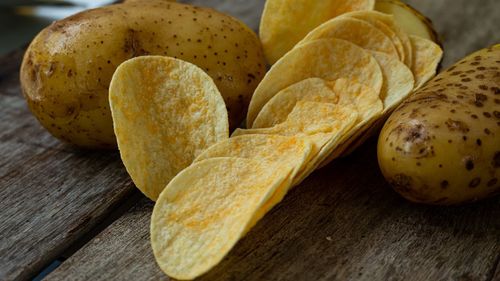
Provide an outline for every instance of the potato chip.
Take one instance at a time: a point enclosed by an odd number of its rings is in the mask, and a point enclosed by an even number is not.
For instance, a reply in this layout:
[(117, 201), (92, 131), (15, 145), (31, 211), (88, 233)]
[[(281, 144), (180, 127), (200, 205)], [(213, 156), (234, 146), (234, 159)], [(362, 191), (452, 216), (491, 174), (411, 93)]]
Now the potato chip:
[(345, 78), (357, 83), (363, 84), (373, 89), (378, 93), (380, 92), (383, 82), (382, 72), (377, 62), (370, 53), (352, 43), (338, 39), (324, 39), (310, 42), (295, 48), (287, 54), (271, 68), (257, 88), (252, 98), (248, 112), (247, 119), (247, 127), (252, 128), (253, 123), (259, 112), (266, 103), (281, 90), (289, 86), (308, 78), (316, 77), (328, 80), (335, 80), (341, 78)]
[(383, 111), (378, 115), (371, 119), (366, 121), (364, 125), (359, 127), (356, 133), (346, 138), (334, 153), (327, 160), (322, 163), (320, 168), (326, 165), (336, 158), (350, 154), (358, 147), (375, 134), (388, 116), (413, 90), (414, 84), (413, 74), (405, 64), (385, 54), (376, 52), (371, 52), (380, 64), (384, 77), (384, 84), (380, 96), (383, 102)]
[(155, 200), (163, 189), (174, 176), (190, 164), (198, 154), (211, 145), (228, 138), (228, 117), (224, 102), (212, 79), (197, 66), (177, 59), (157, 56), (143, 56), (126, 61), (117, 68), (110, 85), (109, 96), (115, 132), (122, 160), (135, 185), (150, 199)]
[(259, 113), (254, 122), (252, 128), (267, 128), (276, 125), (285, 121), (289, 114), (293, 109), (298, 101), (324, 102), (337, 104), (339, 101), (339, 96), (334, 92), (332, 83), (326, 80), (319, 78), (308, 78), (292, 85), (280, 91), (268, 102), (265, 105)]
[(439, 45), (431, 41), (417, 36), (411, 35), (410, 37), (413, 49), (413, 60), (412, 71), (416, 80), (415, 85), (415, 90), (421, 88), (422, 86), (436, 75), (438, 66), (443, 56), (443, 51)]
[(384, 83), (380, 93), (380, 97), (384, 105), (384, 114), (391, 111), (405, 98), (412, 92), (415, 84), (415, 80), (412, 72), (405, 64), (383, 53), (375, 52), (371, 52), (371, 53), (379, 63), (380, 67), (381, 67), (384, 79)]
[(194, 162), (202, 161), (209, 158), (226, 157), (249, 158), (266, 162), (269, 169), (274, 170), (292, 170), (285, 182), (279, 186), (271, 197), (256, 213), (248, 226), (248, 230), (274, 206), (281, 201), (291, 187), (295, 177), (305, 166), (313, 155), (312, 144), (308, 139), (295, 136), (265, 135), (256, 134), (252, 135), (247, 135), (237, 136), (218, 143), (205, 150)]
[(397, 50), (400, 55), (400, 60), (410, 67), (412, 62), (412, 53), (411, 44), (410, 40), (408, 36), (396, 23), (393, 15), (385, 14), (380, 12), (374, 11), (357, 11), (355, 12), (347, 13), (341, 16), (350, 17), (369, 22), (379, 29), (390, 38)]
[(289, 175), (289, 171), (270, 169), (266, 163), (252, 159), (236, 158), (214, 158), (195, 163), (184, 170), (174, 178), (160, 195), (153, 211), (151, 222), (151, 242), (154, 255), (158, 264), (163, 271), (171, 277), (184, 280), (193, 279), (205, 273), (220, 262), (249, 228), (250, 223), (254, 223), (254, 216), (272, 196)]
[(302, 0), (267, 0), (263, 12), (260, 25), (260, 36), (268, 63), (273, 64), (290, 50), (305, 36), (312, 30), (324, 22), (341, 14), (353, 11), (364, 10), (373, 10), (375, 5), (375, 0), (345, 0), (341, 1), (335, 0), (324, 0), (320, 1)]
[(271, 166), (279, 165), (280, 166), (288, 166), (293, 176), (301, 169), (303, 165), (308, 159), (312, 151), (312, 145), (309, 141), (292, 136), (264, 135), (242, 135), (224, 140), (210, 147), (197, 157), (194, 162), (198, 162), (209, 158), (226, 157), (249, 158), (267, 162)]
[(286, 121), (270, 128), (248, 129), (238, 129), (233, 133), (233, 137), (248, 134), (270, 134), (286, 136), (297, 136), (305, 138), (312, 142), (314, 156), (300, 174), (296, 177), (295, 184), (299, 183), (313, 171), (335, 149), (342, 137), (354, 126), (358, 119), (358, 112), (353, 106), (339, 106), (334, 104), (313, 102), (298, 101), (292, 111), (288, 116)]
[(330, 20), (324, 23), (312, 31), (301, 41), (296, 45), (299, 46), (307, 42), (308, 42), (320, 39), (334, 38), (348, 41), (357, 45), (367, 50), (379, 51), (400, 59), (396, 48), (390, 38), (377, 28), (371, 24), (364, 21), (348, 17), (339, 17)]
[(344, 79), (335, 80), (335, 91), (344, 93), (347, 101), (343, 104), (351, 103), (359, 113), (358, 119), (355, 125), (342, 137), (337, 146), (323, 161), (320, 165), (321, 168), (335, 159), (341, 156), (346, 148), (374, 124), (381, 116), (384, 108), (382, 102), (377, 94), (371, 89), (361, 84), (354, 83), (351, 81)]
[(284, 122), (298, 101), (320, 102), (337, 104), (341, 106), (354, 106), (360, 114), (359, 118), (362, 120), (368, 116), (372, 116), (374, 111), (378, 113), (382, 112), (383, 106), (379, 98), (379, 94), (372, 89), (361, 84), (342, 78), (335, 81), (329, 81), (318, 78), (309, 78), (293, 85), (280, 92), (267, 103), (260, 112), (254, 123), (254, 128), (266, 128)]

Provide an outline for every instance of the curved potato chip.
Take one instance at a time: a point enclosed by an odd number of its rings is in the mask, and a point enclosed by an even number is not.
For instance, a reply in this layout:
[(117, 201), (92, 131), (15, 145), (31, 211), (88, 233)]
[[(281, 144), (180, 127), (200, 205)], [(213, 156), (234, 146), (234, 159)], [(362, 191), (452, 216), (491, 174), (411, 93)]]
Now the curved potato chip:
[(393, 19), (393, 16), (375, 11), (357, 11), (348, 13), (342, 15), (342, 17), (348, 17), (353, 18), (364, 21), (375, 26), (377, 28), (390, 38), (394, 45), (398, 53), (399, 57), (401, 61), (405, 61), (406, 53), (402, 41), (394, 29), (395, 25), (397, 28)]
[(378, 113), (382, 111), (383, 107), (382, 103), (379, 98), (379, 94), (369, 87), (342, 78), (335, 81), (329, 81), (318, 78), (309, 78), (295, 84), (281, 91), (268, 102), (259, 113), (254, 123), (254, 128), (266, 128), (284, 122), (298, 101), (302, 101), (331, 103), (341, 105), (354, 106), (360, 114), (359, 119), (364, 120), (368, 116), (372, 116), (374, 111)]
[(286, 179), (289, 175), (289, 171), (269, 169), (267, 165), (263, 162), (252, 159), (236, 158), (214, 158), (195, 163), (184, 170), (174, 178), (160, 195), (154, 208), (151, 220), (151, 242), (154, 255), (159, 266), (166, 274), (174, 278), (184, 280), (193, 279), (205, 273), (220, 262), (246, 232), (250, 223), (254, 223), (254, 216), (274, 194), (276, 190)]
[(380, 95), (380, 97), (384, 105), (384, 114), (390, 112), (405, 98), (414, 90), (415, 80), (412, 72), (405, 64), (383, 53), (375, 52), (370, 52), (378, 62), (382, 70), (384, 82)]
[(175, 175), (190, 164), (198, 154), (211, 145), (227, 138), (229, 134), (227, 113), (223, 99), (213, 81), (203, 70), (192, 64), (176, 59), (157, 56), (143, 56), (126, 61), (118, 67), (113, 76), (110, 86), (109, 97), (115, 132), (122, 160), (135, 185), (150, 199), (155, 200), (163, 189)]
[(308, 78), (292, 85), (282, 90), (269, 100), (259, 113), (254, 122), (252, 128), (268, 128), (283, 122), (286, 120), (289, 114), (293, 109), (298, 101), (324, 102), (337, 104), (339, 101), (339, 96), (333, 91), (331, 83), (326, 80), (319, 78)]
[(317, 168), (318, 165), (332, 153), (339, 143), (342, 137), (356, 124), (359, 115), (356, 109), (351, 106), (339, 106), (334, 104), (302, 101), (298, 101), (292, 111), (288, 116), (286, 121), (270, 128), (246, 129), (238, 129), (233, 133), (233, 137), (250, 134), (270, 134), (286, 136), (296, 136), (306, 138), (313, 143), (313, 156), (309, 161), (305, 168), (296, 177), (294, 181), (294, 185), (299, 183), (313, 171)]
[(341, 156), (343, 153), (350, 145), (353, 142), (366, 131), (381, 117), (384, 107), (382, 102), (377, 94), (371, 89), (363, 85), (344, 79), (340, 79), (334, 82), (334, 92), (344, 93), (347, 99), (351, 99), (345, 103), (349, 102), (356, 107), (356, 110), (360, 113), (356, 123), (341, 139), (338, 145), (322, 162), (319, 167), (323, 167), (335, 159)]
[(371, 24), (364, 21), (348, 17), (337, 17), (324, 23), (312, 31), (301, 41), (296, 45), (299, 46), (305, 43), (320, 39), (334, 38), (348, 41), (355, 44), (363, 49), (377, 51), (385, 53), (399, 59), (399, 55), (395, 46), (390, 38), (377, 28)]
[(288, 168), (292, 171), (287, 179), (264, 204), (256, 213), (246, 229), (249, 230), (256, 223), (274, 206), (281, 201), (292, 186), (293, 181), (295, 177), (305, 166), (313, 155), (312, 144), (308, 139), (294, 136), (264, 135), (255, 134), (253, 135), (245, 135), (234, 137), (216, 144), (204, 151), (195, 161), (196, 162), (212, 158), (225, 157), (249, 158), (266, 162), (268, 169), (275, 170), (280, 170)]
[(265, 76), (257, 88), (250, 103), (247, 118), (247, 127), (252, 128), (253, 122), (264, 105), (281, 90), (291, 85), (310, 77), (317, 77), (328, 80), (335, 80), (339, 78), (346, 78), (352, 81), (363, 84), (370, 87), (379, 93), (382, 87), (383, 79), (381, 70), (377, 62), (370, 53), (352, 43), (338, 39), (324, 39), (310, 42), (295, 48), (284, 56), (280, 61), (275, 64)]
[(207, 159), (221, 157), (226, 157), (249, 158), (267, 162), (271, 166), (288, 166), (292, 173), (292, 177), (301, 169), (303, 165), (308, 159), (312, 151), (312, 145), (309, 141), (292, 136), (266, 135), (244, 135), (233, 137), (218, 143), (210, 147), (197, 157), (194, 162), (198, 162)]
[(414, 83), (413, 74), (405, 64), (383, 53), (371, 52), (380, 64), (384, 77), (384, 84), (380, 96), (383, 102), (383, 111), (372, 118), (367, 118), (364, 124), (358, 127), (354, 134), (348, 137), (330, 157), (319, 166), (323, 167), (336, 158), (350, 154), (376, 132), (385, 121), (386, 117), (413, 91)]
[(415, 86), (415, 90), (421, 88), (422, 86), (436, 75), (438, 66), (443, 56), (443, 51), (440, 46), (432, 41), (416, 36), (412, 35), (410, 37), (413, 49), (413, 59), (412, 70), (416, 81)]
[(309, 0), (267, 0), (262, 15), (259, 34), (261, 39), (266, 57), (269, 63), (273, 64), (290, 50), (305, 36), (312, 30), (324, 22), (341, 14), (353, 11), (362, 10), (373, 10), (375, 5), (375, 0), (342, 0), (344, 1), (332, 0), (313, 1)]

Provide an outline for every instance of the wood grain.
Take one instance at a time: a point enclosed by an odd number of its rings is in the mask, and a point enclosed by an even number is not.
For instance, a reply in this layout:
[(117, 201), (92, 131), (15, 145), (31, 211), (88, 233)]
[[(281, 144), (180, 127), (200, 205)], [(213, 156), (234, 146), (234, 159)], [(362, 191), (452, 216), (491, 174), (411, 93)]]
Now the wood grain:
[[(493, 199), (474, 205), (450, 208), (428, 207), (408, 203), (393, 192), (386, 184), (378, 171), (373, 141), (350, 157), (339, 161), (317, 172), (294, 190), (275, 208), (239, 243), (222, 263), (200, 280), (491, 280), (500, 251), (500, 198)], [(149, 242), (149, 223), (152, 206), (148, 201), (142, 201), (132, 211), (121, 218), (53, 272), (46, 280), (125, 280), (158, 280), (166, 278), (155, 264)]]
[(104, 151), (91, 152), (76, 150), (57, 141), (43, 129), (29, 112), (20, 92), (18, 77), (18, 70), (22, 55), (21, 51), (5, 57), (0, 60), (0, 164), (0, 237), (0, 280), (23, 280), (31, 278), (79, 238), (97, 224), (135, 188), (131, 182), (122, 165), (116, 152)]

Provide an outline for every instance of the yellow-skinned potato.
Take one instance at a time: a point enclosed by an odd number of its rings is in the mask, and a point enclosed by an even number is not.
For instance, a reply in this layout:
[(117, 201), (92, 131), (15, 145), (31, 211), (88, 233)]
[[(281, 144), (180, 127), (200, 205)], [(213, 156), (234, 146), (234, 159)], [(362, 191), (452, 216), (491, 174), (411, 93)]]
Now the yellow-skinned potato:
[(255, 33), (238, 20), (210, 9), (157, 0), (158, 1), (134, 1), (86, 11), (54, 23), (42, 31), (29, 46), (24, 58), (21, 71), (21, 81), (23, 90), (31, 110), (45, 128), (58, 138), (75, 145), (88, 148), (115, 148), (116, 144), (108, 102), (108, 89), (111, 78), (118, 65), (130, 58), (145, 55), (162, 55), (179, 58), (199, 66), (209, 74), (216, 84), (223, 97), (229, 112), (230, 123), (233, 127), (240, 124), (245, 115), (248, 104), (252, 94), (265, 72), (265, 61), (260, 43)]
[(394, 15), (396, 21), (403, 30), (410, 35), (414, 35), (433, 41), (438, 44), (441, 45), (440, 39), (438, 34), (433, 26), (432, 21), (411, 6), (399, 0), (377, 0), (375, 6), (375, 10), (385, 13)]
[(400, 194), (411, 201), (428, 204), (447, 205), (464, 203), (478, 200), (500, 192), (500, 44), (472, 54), (439, 75), (401, 105), (388, 120), (381, 133), (378, 146), (378, 157), (381, 170), (386, 178)]

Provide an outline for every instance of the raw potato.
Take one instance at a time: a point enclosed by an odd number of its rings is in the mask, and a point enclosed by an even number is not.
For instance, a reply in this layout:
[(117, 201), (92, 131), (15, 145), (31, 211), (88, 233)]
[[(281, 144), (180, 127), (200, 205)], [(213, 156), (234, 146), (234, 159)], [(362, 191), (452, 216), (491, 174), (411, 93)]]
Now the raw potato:
[(156, 200), (163, 189), (179, 172), (190, 165), (197, 156), (210, 146), (228, 138), (229, 133), (227, 113), (224, 102), (214, 82), (203, 70), (192, 64), (177, 59), (159, 56), (143, 56), (126, 61), (117, 68), (110, 85), (109, 98), (115, 131), (122, 160), (135, 185), (150, 199)]
[(145, 55), (162, 55), (180, 58), (195, 64), (203, 69), (212, 77), (221, 93), (229, 110), (230, 122), (232, 126), (239, 125), (244, 117), (252, 93), (265, 73), (265, 61), (259, 39), (251, 30), (238, 20), (210, 9), (196, 7), (164, 1), (132, 1), (138, 3), (118, 4), (83, 12), (52, 24), (41, 32), (33, 41), (27, 51), (22, 65), (21, 76), (21, 84), (30, 109), (43, 125), (57, 138), (81, 147), (94, 148), (115, 148), (116, 144), (108, 102), (108, 88), (113, 73), (119, 64), (130, 58)]
[(260, 36), (268, 63), (273, 64), (277, 61), (290, 50), (312, 30), (321, 24), (344, 13), (362, 10), (374, 10), (375, 0), (323, 0), (319, 1), (305, 0), (267, 0), (263, 12), (260, 25)]
[(247, 121), (247, 127), (251, 129), (255, 119), (262, 108), (268, 101), (280, 91), (291, 85), (308, 78), (315, 77), (321, 78), (327, 80), (335, 80), (341, 78), (345, 78), (355, 82), (363, 84), (371, 88), (379, 94), (383, 83), (382, 72), (377, 62), (369, 52), (350, 42), (338, 39), (322, 39), (306, 43), (293, 49), (282, 58), (271, 68), (257, 88), (253, 96), (248, 110)]
[(469, 56), (439, 75), (401, 105), (388, 120), (379, 138), (378, 151), (379, 164), (384, 175), (397, 191), (406, 198), (414, 202), (443, 205), (464, 203), (478, 200), (499, 193), (500, 187), (500, 44), (491, 48), (482, 50)]
[(385, 13), (394, 15), (396, 21), (407, 34), (419, 36), (426, 39), (433, 41), (441, 46), (438, 34), (435, 30), (431, 21), (415, 9), (399, 0), (376, 0), (375, 10)]

